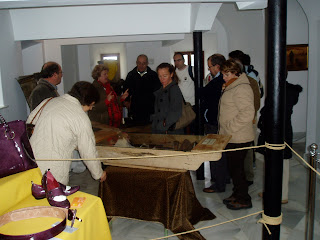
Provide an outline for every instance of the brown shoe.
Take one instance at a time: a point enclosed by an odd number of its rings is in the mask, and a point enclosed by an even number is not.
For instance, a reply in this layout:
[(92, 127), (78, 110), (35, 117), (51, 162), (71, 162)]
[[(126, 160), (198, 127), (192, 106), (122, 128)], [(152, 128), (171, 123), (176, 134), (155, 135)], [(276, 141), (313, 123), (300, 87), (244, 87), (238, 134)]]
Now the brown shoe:
[(203, 192), (210, 193), (215, 193), (218, 192), (216, 193), (225, 192), (225, 189), (224, 191), (220, 191), (215, 188), (211, 186), (207, 188), (205, 188), (204, 187)]
[(263, 192), (259, 192), (258, 195), (259, 197), (263, 198)]
[(236, 200), (236, 198), (231, 195), (230, 197), (223, 199), (223, 203), (226, 205), (231, 202)]
[(227, 204), (227, 208), (233, 210), (238, 210), (252, 208), (252, 204), (251, 202), (247, 204), (243, 204), (236, 201), (233, 201)]

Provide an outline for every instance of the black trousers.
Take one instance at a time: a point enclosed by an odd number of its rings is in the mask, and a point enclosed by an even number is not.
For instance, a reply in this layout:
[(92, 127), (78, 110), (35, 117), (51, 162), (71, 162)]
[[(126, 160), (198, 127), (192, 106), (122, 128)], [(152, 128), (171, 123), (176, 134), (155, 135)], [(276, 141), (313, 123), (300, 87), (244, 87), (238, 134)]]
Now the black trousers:
[[(229, 172), (233, 182), (234, 187), (232, 196), (236, 198), (236, 201), (242, 204), (247, 204), (251, 203), (251, 198), (249, 194), (248, 193), (248, 186), (245, 174), (244, 167), (244, 160), (248, 150), (240, 150), (236, 151), (226, 152)], [(251, 141), (247, 143), (229, 143), (226, 148), (226, 149), (230, 149), (241, 148), (250, 146)]]

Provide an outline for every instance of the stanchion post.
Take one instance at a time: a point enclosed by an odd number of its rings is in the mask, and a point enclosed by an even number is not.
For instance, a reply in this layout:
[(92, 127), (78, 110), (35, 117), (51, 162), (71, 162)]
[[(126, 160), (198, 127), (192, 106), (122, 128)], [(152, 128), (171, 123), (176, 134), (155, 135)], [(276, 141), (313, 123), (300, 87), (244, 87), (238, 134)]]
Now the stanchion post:
[[(265, 124), (265, 142), (272, 144), (284, 144), (285, 97), (286, 61), (286, 38), (287, 4), (287, 0), (269, 0), (267, 12), (267, 34), (268, 38), (267, 49), (267, 70), (266, 95), (265, 106), (266, 116), (264, 120)], [(269, 217), (278, 218), (281, 214), (282, 177), (283, 165), (283, 150), (278, 150), (266, 148), (265, 161), (265, 191), (263, 195), (264, 201), (264, 214)], [(263, 240), (276, 240), (280, 239), (280, 224), (275, 225), (267, 224), (270, 234), (263, 225)]]
[[(316, 181), (316, 173), (311, 169), (310, 168), (309, 182), (309, 186), (308, 205), (308, 210), (306, 220), (307, 218), (307, 228), (306, 235), (307, 233), (306, 239), (309, 240), (313, 240), (314, 226), (314, 221), (315, 205), (315, 201)], [(310, 164), (313, 168), (317, 169), (317, 148), (318, 148), (317, 144), (313, 143), (310, 147)]]
[[(194, 56), (194, 71), (195, 77), (194, 81), (195, 87), (195, 109), (197, 117), (196, 116), (194, 127), (195, 125), (195, 135), (203, 135), (204, 133), (204, 129), (201, 116), (201, 102), (199, 90), (200, 88), (203, 84), (203, 71), (204, 67), (202, 49), (202, 32), (196, 32), (193, 32)], [(204, 164), (201, 164), (201, 165), (196, 172), (197, 181), (198, 180), (204, 180), (205, 178), (205, 173)]]

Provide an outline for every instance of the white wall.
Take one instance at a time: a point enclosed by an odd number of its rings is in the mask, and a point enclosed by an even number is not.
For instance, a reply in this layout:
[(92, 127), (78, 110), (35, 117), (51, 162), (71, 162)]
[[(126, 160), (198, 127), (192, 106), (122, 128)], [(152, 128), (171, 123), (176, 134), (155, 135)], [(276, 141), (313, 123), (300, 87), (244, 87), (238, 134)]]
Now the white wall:
[[(127, 74), (126, 52), (126, 51), (124, 43), (108, 43), (106, 44), (97, 44), (89, 45), (90, 53), (90, 74), (93, 69), (98, 63), (97, 62), (101, 60), (101, 54), (115, 53), (119, 53), (120, 55), (120, 78), (125, 78)], [(93, 77), (89, 78), (92, 79), (92, 78)]]
[(62, 65), (63, 77), (64, 81), (63, 82), (64, 92), (66, 93), (71, 90), (72, 86), (77, 82), (79, 81), (79, 71), (78, 66), (79, 68), (78, 59), (78, 49), (76, 45), (68, 45), (66, 46), (61, 46), (61, 50), (62, 62), (61, 67)]
[(42, 43), (38, 43), (22, 49), (23, 72), (23, 75), (30, 75), (36, 72), (40, 72), (41, 70), (41, 68), (44, 63), (43, 58)]
[(224, 27), (227, 33), (228, 41), (229, 52), (238, 49), (248, 54), (251, 58), (252, 63), (261, 76), (261, 79), (264, 83), (265, 79), (265, 69), (266, 65), (265, 52), (265, 27), (264, 10), (257, 10), (239, 11), (234, 3), (224, 3), (220, 9), (217, 15), (218, 19)]
[(0, 10), (0, 28), (2, 33), (0, 35), (0, 65), (1, 81), (0, 83), (2, 86), (3, 91), (0, 91), (0, 99), (3, 99), (3, 104), (9, 106), (6, 108), (0, 109), (0, 113), (4, 116), (7, 121), (18, 120), (16, 119), (26, 120), (27, 114), (26, 101), (20, 86), (16, 80), (19, 76), (23, 75), (22, 66), (22, 55), (20, 42), (14, 42), (13, 31), (9, 11), (5, 10)]
[(320, 88), (319, 80), (320, 78), (320, 49), (319, 45), (320, 39), (320, 2), (317, 0), (298, 0), (303, 9), (307, 16), (309, 26), (308, 24), (309, 52), (309, 57), (308, 80), (308, 95), (307, 118), (307, 126), (306, 143), (306, 147), (310, 146), (310, 144), (315, 143), (320, 144), (320, 94), (319, 96)]
[(132, 70), (136, 65), (136, 60), (138, 55), (143, 54), (147, 55), (149, 59), (149, 67), (153, 70), (155, 71), (157, 66), (163, 62), (170, 62), (171, 59), (169, 47), (162, 47), (162, 42), (160, 41), (154, 41), (150, 42), (131, 42), (126, 44), (127, 60), (127, 68), (128, 72)]
[(78, 53), (78, 63), (79, 77), (79, 81), (87, 81), (91, 82), (92, 81), (90, 63), (90, 50), (88, 45), (77, 45)]

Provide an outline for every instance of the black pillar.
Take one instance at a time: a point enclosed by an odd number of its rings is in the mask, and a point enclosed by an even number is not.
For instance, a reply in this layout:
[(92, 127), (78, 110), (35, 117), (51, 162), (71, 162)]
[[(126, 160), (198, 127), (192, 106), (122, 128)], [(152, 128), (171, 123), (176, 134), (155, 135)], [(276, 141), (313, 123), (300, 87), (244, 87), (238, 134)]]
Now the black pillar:
[[(203, 74), (204, 64), (203, 66), (202, 41), (202, 32), (193, 32), (194, 55), (194, 71), (195, 77), (194, 81), (195, 87), (195, 106), (196, 116), (197, 116), (195, 120), (195, 134), (198, 135), (203, 135), (204, 133), (204, 129), (201, 116), (201, 103), (200, 99), (199, 88), (203, 86), (203, 78), (204, 78)], [(198, 181), (199, 180), (204, 180), (204, 164), (202, 164), (199, 168), (196, 173)]]
[[(287, 0), (268, 0), (268, 25), (267, 66), (267, 92), (265, 104), (266, 108), (265, 130), (266, 142), (273, 144), (284, 144), (284, 124), (285, 102), (286, 59), (286, 32), (287, 10)], [(265, 191), (263, 196), (264, 198), (264, 213), (270, 217), (279, 217), (281, 214), (282, 180), (283, 162), (283, 150), (273, 150), (267, 148), (265, 158)], [(280, 225), (267, 225), (271, 232), (270, 236), (263, 225), (263, 239), (280, 239)]]

